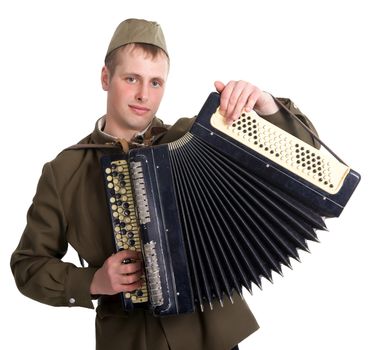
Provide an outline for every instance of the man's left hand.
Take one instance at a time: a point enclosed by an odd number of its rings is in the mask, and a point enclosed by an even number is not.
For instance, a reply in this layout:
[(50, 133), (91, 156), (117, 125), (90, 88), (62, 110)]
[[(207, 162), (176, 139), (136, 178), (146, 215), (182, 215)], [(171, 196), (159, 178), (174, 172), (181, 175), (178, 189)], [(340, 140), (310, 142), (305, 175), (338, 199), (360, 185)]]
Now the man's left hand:
[(264, 115), (270, 115), (276, 113), (279, 109), (272, 96), (250, 83), (245, 81), (230, 81), (227, 85), (217, 80), (214, 84), (217, 91), (221, 94), (220, 107), (220, 112), (226, 119), (229, 124), (238, 119), (243, 109), (249, 112), (249, 111), (254, 110), (259, 114)]

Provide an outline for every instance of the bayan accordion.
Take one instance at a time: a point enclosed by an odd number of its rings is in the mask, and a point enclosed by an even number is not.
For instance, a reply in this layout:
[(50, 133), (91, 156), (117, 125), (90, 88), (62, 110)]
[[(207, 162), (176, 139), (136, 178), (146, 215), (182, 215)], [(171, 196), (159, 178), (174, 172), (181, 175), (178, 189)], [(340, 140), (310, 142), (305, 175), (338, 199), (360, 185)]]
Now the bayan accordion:
[(316, 230), (326, 230), (323, 218), (339, 216), (360, 180), (360, 176), (325, 150), (316, 149), (258, 116), (255, 112), (244, 113), (231, 125), (226, 125), (222, 116), (218, 113), (219, 95), (213, 92), (206, 101), (190, 131), (177, 141), (158, 146), (132, 149), (126, 154), (107, 155), (102, 158), (102, 163), (116, 249), (132, 249), (141, 251), (144, 258), (146, 280), (141, 289), (130, 293), (120, 293), (125, 310), (144, 305), (152, 309), (155, 315), (164, 315), (191, 312), (198, 306), (202, 311), (205, 304), (218, 300), (221, 304), (224, 297), (232, 299), (233, 292), (242, 294), (242, 286), (251, 292), (253, 283), (261, 288), (261, 277), (271, 280), (273, 271), (281, 273), (281, 265), (290, 266), (290, 258), (298, 259), (298, 249), (308, 250), (307, 240), (317, 241)]

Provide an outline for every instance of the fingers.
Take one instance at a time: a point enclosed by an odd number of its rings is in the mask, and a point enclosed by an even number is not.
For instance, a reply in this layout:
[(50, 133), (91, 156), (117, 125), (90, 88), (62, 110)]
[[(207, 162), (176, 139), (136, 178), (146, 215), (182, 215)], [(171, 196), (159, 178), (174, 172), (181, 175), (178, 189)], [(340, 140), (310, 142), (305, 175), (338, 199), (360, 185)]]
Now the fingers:
[[(142, 268), (143, 267), (141, 255), (137, 251), (127, 250), (122, 250), (115, 254), (112, 260), (115, 261), (112, 263), (114, 270), (114, 272), (122, 276), (129, 276), (131, 277), (122, 279), (122, 284), (130, 284), (136, 282), (143, 273)], [(134, 277), (138, 274), (138, 278)]]
[[(131, 262), (125, 263), (121, 263), (117, 268), (115, 272), (117, 275), (116, 281), (121, 291), (126, 292), (134, 291), (142, 286), (142, 281), (143, 271), (142, 260), (135, 260), (131, 259), (130, 258)], [(127, 260), (127, 258), (124, 259)]]
[(98, 294), (107, 295), (111, 295), (123, 292), (132, 291), (138, 289), (142, 286), (143, 267), (141, 254), (135, 251), (128, 250), (124, 250), (112, 255), (106, 259), (102, 267), (96, 271), (91, 282), (90, 289), (91, 294), (98, 295)]
[(135, 260), (137, 261), (125, 264), (120, 264), (117, 268), (116, 270), (118, 274), (124, 274), (128, 275), (129, 274), (133, 274), (139, 272), (142, 274), (142, 261), (140, 260)]
[[(226, 85), (223, 84), (223, 89), (221, 89), (220, 112), (226, 119), (228, 124), (231, 124), (233, 121), (238, 119), (244, 107), (248, 112), (252, 110), (260, 97), (261, 93), (260, 89), (248, 82), (244, 81), (231, 81)], [(222, 82), (215, 82), (215, 85), (219, 93)]]
[(130, 250), (122, 250), (111, 256), (107, 261), (107, 270), (111, 285), (115, 293), (122, 292), (126, 292), (136, 290), (142, 286), (143, 266), (142, 261), (142, 257), (140, 253), (136, 251)]
[(221, 93), (225, 87), (225, 84), (220, 81), (216, 81), (215, 80), (214, 85), (218, 93)]
[(127, 249), (129, 250), (122, 250), (118, 252), (111, 257), (114, 261), (120, 264), (121, 263), (125, 261), (129, 262), (130, 261), (138, 260), (142, 260), (142, 258), (141, 254), (137, 251)]
[(141, 287), (142, 285), (142, 271), (136, 273), (127, 275), (124, 274), (119, 276), (119, 277), (116, 282), (118, 283), (122, 291), (126, 292), (127, 291), (132, 291), (137, 289)]

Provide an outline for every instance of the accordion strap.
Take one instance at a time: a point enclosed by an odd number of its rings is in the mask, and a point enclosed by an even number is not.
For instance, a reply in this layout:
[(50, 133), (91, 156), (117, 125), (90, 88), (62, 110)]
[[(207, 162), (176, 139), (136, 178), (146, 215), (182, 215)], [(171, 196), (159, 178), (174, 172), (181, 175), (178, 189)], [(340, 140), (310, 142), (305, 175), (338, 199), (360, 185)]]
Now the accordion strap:
[(127, 141), (123, 139), (119, 139), (117, 142), (105, 143), (78, 143), (65, 149), (65, 151), (71, 150), (90, 149), (120, 149), (124, 151), (124, 153), (127, 153), (129, 149), (129, 145)]
[(291, 111), (280, 101), (272, 95), (273, 98), (276, 103), (281, 109), (285, 111), (295, 120), (312, 136), (314, 140), (315, 140), (320, 144), (328, 151), (339, 161), (345, 165), (347, 166), (347, 164), (332, 151), (315, 133), (307, 126)]
[(112, 143), (110, 144), (76, 144), (65, 149), (66, 150), (71, 150), (88, 149), (96, 149), (113, 148), (117, 148), (119, 147), (118, 144)]

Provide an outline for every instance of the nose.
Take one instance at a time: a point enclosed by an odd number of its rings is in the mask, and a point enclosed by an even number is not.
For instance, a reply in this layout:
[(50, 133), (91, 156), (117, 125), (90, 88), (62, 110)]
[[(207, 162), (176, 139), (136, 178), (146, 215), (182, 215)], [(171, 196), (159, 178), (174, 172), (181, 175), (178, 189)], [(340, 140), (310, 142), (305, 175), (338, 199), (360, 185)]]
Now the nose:
[(140, 84), (136, 93), (136, 100), (139, 102), (143, 103), (148, 101), (149, 90), (146, 84)]

